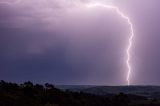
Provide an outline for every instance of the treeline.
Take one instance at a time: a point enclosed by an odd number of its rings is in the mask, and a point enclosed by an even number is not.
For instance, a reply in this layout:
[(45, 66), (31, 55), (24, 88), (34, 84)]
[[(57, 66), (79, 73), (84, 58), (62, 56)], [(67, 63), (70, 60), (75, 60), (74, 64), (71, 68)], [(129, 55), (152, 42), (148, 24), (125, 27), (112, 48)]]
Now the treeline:
[(127, 105), (129, 101), (126, 95), (122, 94), (118, 95), (115, 95), (112, 99), (104, 96), (98, 96), (81, 92), (77, 93), (66, 90), (67, 91), (62, 91), (54, 87), (54, 85), (46, 83), (45, 85), (35, 84), (35, 85), (31, 82), (29, 81), (22, 84), (10, 83), (11, 82), (0, 81), (0, 106), (118, 106), (116, 105), (121, 106)]
[(0, 106), (128, 106), (130, 101), (127, 95), (120, 93), (119, 95), (105, 96), (101, 96), (90, 94), (85, 93), (81, 92), (72, 92), (68, 90), (64, 91), (61, 90), (54, 87), (54, 85), (46, 83), (45, 85), (35, 84), (29, 81), (22, 84), (18, 84), (14, 83), (6, 82), (2, 80), (0, 82)]

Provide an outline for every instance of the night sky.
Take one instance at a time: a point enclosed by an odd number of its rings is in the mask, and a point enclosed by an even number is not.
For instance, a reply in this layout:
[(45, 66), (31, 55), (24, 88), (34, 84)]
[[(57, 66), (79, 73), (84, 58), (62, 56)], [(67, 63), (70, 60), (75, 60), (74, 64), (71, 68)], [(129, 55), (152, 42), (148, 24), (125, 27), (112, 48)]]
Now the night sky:
[[(127, 85), (126, 81), (127, 69), (125, 61), (126, 59), (126, 48), (128, 43), (129, 27), (125, 20), (120, 17), (115, 11), (109, 10), (102, 7), (96, 7), (92, 9), (85, 8), (85, 5), (96, 0), (16, 0), (0, 0), (0, 80), (3, 80), (15, 82), (22, 82), (30, 80), (34, 82), (43, 83), (47, 82), (55, 84), (78, 84), (101, 85)], [(122, 11), (129, 17), (133, 24), (135, 35), (131, 52), (131, 65), (132, 69), (130, 81), (134, 85), (160, 85), (160, 10), (160, 0), (97, 0), (98, 2), (117, 6)]]

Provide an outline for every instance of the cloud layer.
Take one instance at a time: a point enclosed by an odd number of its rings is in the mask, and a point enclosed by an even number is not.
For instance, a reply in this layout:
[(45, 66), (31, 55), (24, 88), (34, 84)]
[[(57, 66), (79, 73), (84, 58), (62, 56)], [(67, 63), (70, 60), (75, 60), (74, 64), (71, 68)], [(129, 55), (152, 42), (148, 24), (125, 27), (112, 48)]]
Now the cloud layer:
[[(103, 8), (99, 8), (89, 9), (85, 8), (85, 4), (93, 1), (82, 0), (77, 1), (67, 0), (21, 0), (13, 3), (13, 0), (0, 0), (0, 47), (1, 51), (0, 56), (0, 77), (5, 80), (22, 82), (20, 81), (30, 80), (38, 82), (51, 82), (57, 84), (109, 84), (113, 85), (117, 84), (119, 85), (126, 84), (126, 67), (125, 62), (126, 56), (125, 52), (129, 31), (127, 23), (122, 19), (113, 11), (107, 10)], [(158, 45), (159, 40), (158, 36), (159, 30), (157, 29), (159, 25), (158, 19), (159, 15), (156, 11), (158, 11), (157, 1), (153, 2), (140, 2), (132, 1), (128, 2), (124, 0), (123, 2), (107, 1), (101, 1), (107, 3), (111, 3), (118, 6), (127, 14), (130, 16), (134, 24), (135, 31), (136, 35), (134, 47), (132, 54), (132, 62), (133, 66), (132, 81), (135, 84), (142, 84), (153, 83), (158, 84), (158, 79), (153, 79), (151, 72), (160, 73), (156, 70), (160, 69), (158, 64), (159, 62), (159, 58), (157, 58), (159, 51)], [(138, 4), (143, 3), (143, 8)], [(154, 64), (150, 63), (155, 60)], [(143, 76), (145, 72), (145, 76)]]

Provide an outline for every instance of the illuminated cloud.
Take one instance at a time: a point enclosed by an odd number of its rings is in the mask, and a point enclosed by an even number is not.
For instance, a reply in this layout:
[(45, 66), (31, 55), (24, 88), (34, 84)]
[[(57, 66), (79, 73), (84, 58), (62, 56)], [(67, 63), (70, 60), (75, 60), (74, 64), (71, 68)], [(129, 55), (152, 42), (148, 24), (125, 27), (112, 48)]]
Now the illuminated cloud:
[[(0, 48), (2, 52), (0, 54), (1, 59), (0, 76), (3, 79), (16, 81), (33, 80), (41, 82), (49, 82), (61, 84), (109, 84), (114, 85), (119, 84), (126, 84), (126, 64), (124, 60), (126, 59), (126, 53), (125, 49), (128, 42), (129, 35), (128, 25), (125, 20), (119, 17), (119, 15), (112, 11), (101, 8), (90, 10), (84, 8), (84, 5), (89, 3), (98, 2), (91, 0), (77, 0), (79, 1), (71, 0), (22, 0), (18, 2), (14, 0), (0, 0)], [(159, 77), (150, 70), (154, 67), (157, 71), (159, 66), (154, 64), (153, 61), (149, 62), (153, 57), (158, 65), (159, 59), (157, 58), (159, 51), (157, 45), (159, 45), (158, 40), (159, 38), (157, 33), (160, 31), (155, 29), (158, 28), (159, 7), (157, 6), (160, 2), (146, 1), (131, 1), (125, 0), (121, 1), (113, 0), (115, 1), (101, 0), (101, 2), (106, 3), (113, 4), (121, 9), (133, 21), (136, 35), (135, 42), (132, 52), (132, 62), (134, 73), (132, 73), (131, 80), (132, 84), (138, 84), (140, 83), (145, 84), (148, 82), (153, 82), (152, 77), (149, 75), (155, 75), (154, 79)], [(154, 49), (158, 52), (153, 54)], [(144, 72), (147, 76), (142, 76)], [(155, 79), (155, 84), (159, 81)], [(143, 8), (140, 4), (144, 4)], [(146, 55), (144, 51), (147, 51)]]

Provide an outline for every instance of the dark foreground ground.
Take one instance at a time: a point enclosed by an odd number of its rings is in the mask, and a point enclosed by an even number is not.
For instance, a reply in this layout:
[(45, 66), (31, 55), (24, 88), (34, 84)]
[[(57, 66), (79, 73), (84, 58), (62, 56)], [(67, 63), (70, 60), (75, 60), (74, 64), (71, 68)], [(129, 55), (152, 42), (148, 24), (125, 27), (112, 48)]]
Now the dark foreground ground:
[[(149, 98), (143, 95), (137, 95), (129, 93), (123, 92), (125, 93), (121, 93), (115, 92), (117, 93), (112, 93), (96, 94), (100, 88), (95, 88), (96, 87), (90, 88), (84, 88), (89, 91), (75, 91), (64, 89), (66, 90), (61, 90), (55, 87), (54, 85), (46, 83), (45, 85), (35, 84), (29, 81), (22, 84), (10, 83), (11, 82), (0, 81), (0, 106), (160, 106), (160, 103), (159, 99), (155, 98)], [(105, 92), (106, 92), (108, 88), (102, 87)], [(96, 93), (92, 93), (94, 88), (94, 90), (96, 89)]]

